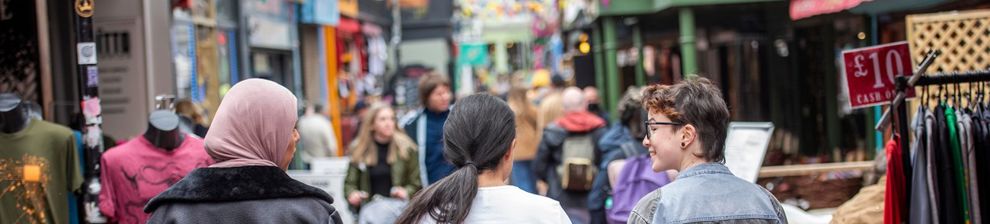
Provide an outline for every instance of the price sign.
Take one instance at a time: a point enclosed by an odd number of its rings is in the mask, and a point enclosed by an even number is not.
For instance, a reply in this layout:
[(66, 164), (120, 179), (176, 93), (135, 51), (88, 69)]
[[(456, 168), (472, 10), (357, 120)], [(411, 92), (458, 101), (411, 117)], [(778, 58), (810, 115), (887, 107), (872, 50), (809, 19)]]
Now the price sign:
[[(854, 109), (877, 105), (888, 104), (896, 96), (895, 83), (896, 78), (902, 76), (909, 76), (913, 73), (907, 41), (842, 51), (843, 68), (850, 105)], [(908, 89), (908, 97), (914, 97), (913, 89)]]

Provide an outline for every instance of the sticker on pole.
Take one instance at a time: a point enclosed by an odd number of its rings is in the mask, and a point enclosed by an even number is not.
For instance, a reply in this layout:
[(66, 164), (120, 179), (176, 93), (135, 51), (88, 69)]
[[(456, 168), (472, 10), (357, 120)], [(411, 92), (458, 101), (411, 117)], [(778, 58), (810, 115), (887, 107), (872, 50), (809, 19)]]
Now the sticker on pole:
[(97, 63), (97, 59), (96, 46), (94, 42), (85, 42), (77, 44), (77, 57), (79, 65), (92, 65)]
[[(889, 104), (896, 95), (895, 82), (897, 77), (910, 76), (913, 72), (907, 41), (842, 51), (843, 69), (850, 106), (854, 109), (878, 105)], [(914, 97), (914, 90), (909, 88), (907, 97)]]

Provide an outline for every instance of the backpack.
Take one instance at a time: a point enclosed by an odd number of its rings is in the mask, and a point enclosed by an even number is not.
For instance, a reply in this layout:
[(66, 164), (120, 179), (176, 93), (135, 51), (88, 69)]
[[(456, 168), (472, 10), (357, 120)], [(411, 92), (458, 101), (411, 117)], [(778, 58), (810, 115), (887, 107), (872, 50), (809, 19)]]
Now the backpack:
[(611, 208), (607, 208), (606, 212), (607, 218), (610, 223), (625, 223), (631, 212), (635, 207), (639, 200), (651, 192), (658, 189), (670, 182), (665, 172), (656, 173), (652, 171), (652, 166), (649, 155), (641, 155), (633, 157), (627, 158), (626, 163), (620, 173), (616, 184), (613, 189), (612, 204)]
[(583, 134), (579, 135), (572, 135), (565, 138), (562, 147), (562, 164), (557, 168), (561, 178), (561, 185), (564, 190), (582, 192), (590, 191), (592, 188), (593, 179), (597, 170), (597, 166), (594, 162), (595, 150), (595, 145), (591, 134)]

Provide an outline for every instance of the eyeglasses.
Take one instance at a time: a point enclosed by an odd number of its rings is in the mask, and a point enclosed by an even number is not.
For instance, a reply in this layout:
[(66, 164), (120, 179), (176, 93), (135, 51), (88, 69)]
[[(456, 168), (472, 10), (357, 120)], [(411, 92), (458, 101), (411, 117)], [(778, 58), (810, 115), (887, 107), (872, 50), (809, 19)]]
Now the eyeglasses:
[(670, 125), (677, 126), (682, 125), (682, 123), (672, 122), (666, 122), (650, 121), (646, 121), (645, 120), (644, 125), (646, 129), (646, 135), (647, 139), (652, 139), (652, 132), (654, 132), (650, 129), (650, 125)]

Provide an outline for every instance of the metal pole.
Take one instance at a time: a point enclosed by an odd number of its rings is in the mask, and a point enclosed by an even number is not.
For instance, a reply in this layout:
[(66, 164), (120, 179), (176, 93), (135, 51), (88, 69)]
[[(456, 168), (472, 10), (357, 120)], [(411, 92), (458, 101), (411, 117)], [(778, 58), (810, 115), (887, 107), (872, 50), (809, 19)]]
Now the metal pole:
[[(874, 137), (873, 141), (867, 141), (869, 148), (874, 148), (874, 157), (883, 155), (883, 132), (874, 130), (873, 128), (875, 124), (880, 122), (881, 117), (882, 113), (882, 106), (873, 106), (871, 111), (869, 110), (868, 116), (874, 118), (867, 123), (867, 133), (874, 133)], [(879, 45), (878, 36), (879, 36), (878, 23), (877, 15), (870, 15), (870, 27), (871, 45)]]
[[(911, 182), (912, 175), (910, 151), (910, 136), (908, 127), (909, 123), (907, 112), (907, 106), (905, 103), (901, 103), (896, 106), (897, 114), (897, 128), (900, 135), (898, 138), (900, 146), (902, 161), (901, 167), (902, 167), (904, 177), (903, 184), (905, 191), (901, 192), (900, 193), (899, 197), (904, 198), (907, 194), (904, 192), (911, 192), (912, 185)], [(913, 88), (913, 85), (909, 85), (907, 78), (902, 76), (897, 78), (896, 88), (898, 93), (904, 93), (909, 88)], [(903, 208), (910, 208), (910, 200), (903, 200)], [(906, 212), (902, 214), (902, 219), (907, 220), (911, 217)]]
[[(75, 27), (76, 51), (77, 66), (76, 71), (79, 76), (79, 90), (81, 110), (84, 118), (84, 126), (81, 131), (84, 145), (85, 168), (84, 173), (84, 184), (82, 189), (84, 208), (98, 208), (98, 203), (100, 188), (100, 169), (99, 165), (103, 147), (101, 126), (102, 122), (98, 84), (97, 50), (94, 37), (92, 16), (95, 9), (94, 1), (68, 1), (75, 13), (74, 17)], [(96, 209), (81, 209), (85, 214), (85, 221), (89, 223), (104, 223), (108, 220)]]
[(393, 19), (392, 26), (392, 37), (390, 43), (392, 48), (394, 52), (394, 63), (395, 74), (398, 75), (401, 70), (401, 64), (399, 44), (401, 43), (402, 36), (401, 25), (401, 9), (400, 5), (399, 0), (392, 0), (392, 15)]

